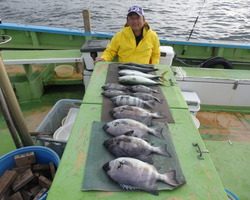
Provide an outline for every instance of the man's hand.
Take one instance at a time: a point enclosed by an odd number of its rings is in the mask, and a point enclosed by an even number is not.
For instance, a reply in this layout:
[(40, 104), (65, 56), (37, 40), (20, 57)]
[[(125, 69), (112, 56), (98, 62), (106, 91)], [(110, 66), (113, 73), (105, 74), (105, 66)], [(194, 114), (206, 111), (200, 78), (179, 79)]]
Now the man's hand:
[(106, 61), (102, 58), (97, 57), (94, 62), (95, 65), (96, 63), (102, 61)]

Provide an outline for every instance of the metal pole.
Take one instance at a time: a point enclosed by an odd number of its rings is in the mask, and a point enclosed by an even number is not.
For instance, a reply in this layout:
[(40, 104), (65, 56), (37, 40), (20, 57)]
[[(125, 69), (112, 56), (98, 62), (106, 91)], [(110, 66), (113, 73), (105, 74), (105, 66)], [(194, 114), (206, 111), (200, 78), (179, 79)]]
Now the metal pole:
[(83, 10), (82, 13), (84, 24), (85, 33), (86, 32), (91, 32), (90, 18), (90, 14), (89, 10)]
[(4, 117), (7, 125), (9, 129), (10, 133), (15, 144), (16, 148), (19, 148), (23, 146), (18, 136), (18, 133), (13, 122), (10, 114), (9, 111), (8, 107), (6, 103), (4, 95), (1, 88), (0, 89), (0, 106)]
[(3, 62), (1, 56), (0, 59), (0, 86), (5, 96), (7, 105), (10, 111), (10, 113), (16, 128), (19, 134), (19, 136), (24, 146), (29, 146), (34, 144), (30, 135), (29, 134), (28, 129), (26, 125), (20, 108), (14, 92), (9, 79)]

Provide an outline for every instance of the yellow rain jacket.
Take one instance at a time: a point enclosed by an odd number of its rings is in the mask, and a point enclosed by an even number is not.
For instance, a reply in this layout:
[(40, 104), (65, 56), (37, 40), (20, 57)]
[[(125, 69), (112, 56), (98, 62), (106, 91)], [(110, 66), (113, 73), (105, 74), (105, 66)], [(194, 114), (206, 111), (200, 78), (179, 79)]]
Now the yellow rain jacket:
[(146, 23), (143, 29), (143, 37), (136, 47), (136, 40), (134, 34), (130, 26), (125, 26), (121, 31), (114, 35), (114, 36), (101, 57), (102, 58), (106, 61), (112, 61), (116, 55), (117, 57), (118, 55), (118, 61), (121, 62), (133, 62), (143, 64), (158, 64), (159, 62), (160, 56), (160, 52), (159, 45), (160, 47), (159, 39), (156, 33), (157, 32), (152, 31)]

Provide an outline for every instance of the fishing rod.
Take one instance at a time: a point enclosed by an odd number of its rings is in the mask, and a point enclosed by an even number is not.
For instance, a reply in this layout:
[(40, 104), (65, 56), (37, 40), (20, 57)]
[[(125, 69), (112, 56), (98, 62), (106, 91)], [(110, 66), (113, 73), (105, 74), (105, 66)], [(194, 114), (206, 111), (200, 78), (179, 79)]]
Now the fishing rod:
[(195, 26), (198, 21), (200, 15), (205, 5), (206, 0), (204, 0), (203, 3), (203, 4), (197, 16), (195, 21), (194, 22), (193, 26), (191, 30), (188, 38), (187, 41), (189, 41), (193, 33)]

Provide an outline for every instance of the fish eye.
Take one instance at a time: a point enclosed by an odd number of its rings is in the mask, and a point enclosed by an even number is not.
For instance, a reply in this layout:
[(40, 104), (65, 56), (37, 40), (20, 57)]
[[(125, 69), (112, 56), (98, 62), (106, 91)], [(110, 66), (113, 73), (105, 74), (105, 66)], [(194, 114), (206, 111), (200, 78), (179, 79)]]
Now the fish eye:
[(115, 126), (119, 125), (119, 122), (115, 122), (114, 125)]
[(118, 164), (117, 169), (121, 168), (124, 163), (124, 161), (119, 161), (119, 166)]

